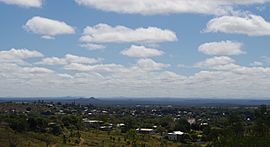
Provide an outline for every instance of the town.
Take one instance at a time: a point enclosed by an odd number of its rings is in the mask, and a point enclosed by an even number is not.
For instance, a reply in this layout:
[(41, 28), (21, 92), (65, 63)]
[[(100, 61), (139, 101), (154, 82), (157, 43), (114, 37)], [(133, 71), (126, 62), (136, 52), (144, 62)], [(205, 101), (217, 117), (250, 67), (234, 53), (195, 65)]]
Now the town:
[[(270, 114), (266, 105), (257, 106), (228, 106), (224, 105), (208, 106), (190, 106), (168, 105), (134, 105), (130, 106), (122, 105), (100, 105), (68, 103), (42, 101), (41, 100), (29, 102), (4, 102), (0, 103), (0, 143), (2, 147), (7, 146), (11, 147), (20, 146), (99, 146), (172, 146), (203, 146), (236, 145), (242, 146), (256, 144), (265, 145), (270, 143), (269, 134), (269, 122)], [(254, 140), (249, 142), (250, 138)]]

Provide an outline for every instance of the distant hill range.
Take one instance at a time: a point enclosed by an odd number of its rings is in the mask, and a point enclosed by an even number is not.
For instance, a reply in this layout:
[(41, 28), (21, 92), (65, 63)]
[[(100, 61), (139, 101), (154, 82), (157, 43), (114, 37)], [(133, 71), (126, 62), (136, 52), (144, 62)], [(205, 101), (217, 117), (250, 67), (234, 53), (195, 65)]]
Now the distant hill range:
[(119, 98), (93, 98), (95, 97), (88, 98), (66, 97), (47, 98), (43, 97), (36, 98), (32, 97), (33, 98), (0, 98), (0, 102), (35, 102), (33, 101), (39, 102), (37, 101), (51, 102), (58, 103), (56, 102), (67, 103), (72, 103), (85, 105), (89, 104), (96, 105), (125, 105), (129, 106), (142, 105), (171, 105), (192, 106), (206, 106), (227, 105), (260, 105), (264, 104), (266, 105), (270, 105), (270, 99), (268, 100), (242, 99), (217, 99), (195, 98), (127, 98), (123, 97)]

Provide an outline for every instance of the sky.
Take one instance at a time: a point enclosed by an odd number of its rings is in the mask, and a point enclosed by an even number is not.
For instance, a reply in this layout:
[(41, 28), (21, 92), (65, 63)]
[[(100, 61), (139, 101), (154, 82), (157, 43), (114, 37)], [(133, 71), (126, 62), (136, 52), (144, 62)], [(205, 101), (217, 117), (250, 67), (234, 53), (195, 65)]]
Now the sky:
[(63, 1), (47, 0), (0, 0), (0, 97), (56, 97), (67, 96), (98, 97), (165, 97), (188, 98), (239, 98), (268, 99), (270, 95), (270, 0), (203, 0), (143, 0), (104, 0), (67, 0)]

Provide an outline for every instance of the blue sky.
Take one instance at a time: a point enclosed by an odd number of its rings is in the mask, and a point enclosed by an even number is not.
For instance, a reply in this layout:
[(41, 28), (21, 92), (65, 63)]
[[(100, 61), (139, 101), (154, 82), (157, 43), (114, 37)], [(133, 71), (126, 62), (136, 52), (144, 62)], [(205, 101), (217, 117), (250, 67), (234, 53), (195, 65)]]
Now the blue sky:
[(0, 96), (24, 97), (31, 96), (56, 96), (113, 97), (117, 96), (136, 97), (176, 97), (191, 98), (195, 97), (214, 98), (269, 98), (270, 76), (270, 52), (268, 48), (270, 44), (270, 0), (248, 0), (244, 2), (239, 0), (232, 1), (226, 0), (217, 1), (209, 0), (202, 4), (199, 0), (194, 0), (190, 4), (189, 0), (169, 1), (159, 0), (129, 0), (125, 2), (117, 0), (113, 3), (109, 0), (72, 0), (66, 1), (40, 0), (0, 0), (1, 37), (0, 52)]

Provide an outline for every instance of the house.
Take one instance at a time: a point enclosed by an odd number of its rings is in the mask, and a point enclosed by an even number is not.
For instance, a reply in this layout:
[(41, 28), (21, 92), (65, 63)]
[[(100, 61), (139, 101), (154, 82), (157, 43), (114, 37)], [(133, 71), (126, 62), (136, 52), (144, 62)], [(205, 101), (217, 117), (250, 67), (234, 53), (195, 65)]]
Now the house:
[(93, 128), (97, 128), (103, 124), (103, 121), (97, 120), (90, 120), (86, 118), (84, 118), (83, 121), (86, 126), (86, 127)]
[(181, 140), (181, 139), (184, 134), (184, 132), (179, 131), (175, 131), (171, 133), (167, 133), (167, 136), (168, 140), (174, 141), (178, 141)]
[(187, 119), (187, 120), (190, 125), (195, 124), (196, 124), (196, 119), (194, 118), (191, 118)]
[(95, 123), (99, 124), (103, 123), (103, 121), (95, 120), (90, 120), (86, 118), (84, 118), (83, 121), (84, 123), (88, 123), (95, 124)]
[(103, 131), (112, 131), (112, 126), (100, 126), (99, 129)]
[(52, 122), (48, 123), (49, 128), (50, 127), (54, 127), (57, 126), (57, 123), (53, 122)]
[(142, 134), (147, 134), (151, 135), (156, 133), (155, 130), (146, 128), (137, 128), (136, 131), (137, 133)]
[(202, 126), (207, 126), (209, 124), (205, 122), (200, 124)]
[(125, 124), (124, 123), (120, 123), (116, 125), (117, 127), (122, 128), (120, 127), (125, 127)]

